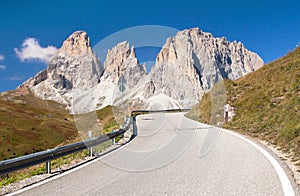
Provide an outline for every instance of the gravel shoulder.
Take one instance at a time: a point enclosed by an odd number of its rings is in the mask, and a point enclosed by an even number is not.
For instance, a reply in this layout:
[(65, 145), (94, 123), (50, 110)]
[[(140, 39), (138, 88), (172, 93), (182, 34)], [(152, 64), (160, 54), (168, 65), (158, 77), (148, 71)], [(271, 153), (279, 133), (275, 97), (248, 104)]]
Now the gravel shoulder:
[[(280, 162), (282, 166), (289, 175), (291, 181), (294, 181), (294, 189), (298, 191), (297, 192), (296, 195), (300, 195), (300, 170), (299, 161), (293, 161), (292, 157), (294, 157), (292, 155), (284, 152), (279, 149), (279, 147), (273, 145), (265, 141), (256, 139), (255, 141), (256, 141), (260, 144), (270, 153), (275, 155), (274, 157), (281, 160), (280, 161)], [(253, 138), (250, 139), (254, 140)]]

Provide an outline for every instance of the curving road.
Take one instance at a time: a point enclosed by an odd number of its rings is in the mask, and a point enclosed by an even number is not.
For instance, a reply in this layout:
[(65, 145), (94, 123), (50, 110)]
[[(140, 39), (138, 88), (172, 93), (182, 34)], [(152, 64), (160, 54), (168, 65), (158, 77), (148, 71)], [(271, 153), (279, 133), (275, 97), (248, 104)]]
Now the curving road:
[(142, 115), (137, 117), (138, 136), (128, 144), (114, 152), (98, 159), (78, 170), (73, 171), (52, 180), (19, 193), (21, 195), (146, 195), (285, 195), (293, 195), (293, 190), (290, 183), (284, 173), (278, 173), (267, 157), (250, 143), (230, 132), (193, 121), (184, 117), (183, 113), (174, 113), (170, 114), (160, 113)]

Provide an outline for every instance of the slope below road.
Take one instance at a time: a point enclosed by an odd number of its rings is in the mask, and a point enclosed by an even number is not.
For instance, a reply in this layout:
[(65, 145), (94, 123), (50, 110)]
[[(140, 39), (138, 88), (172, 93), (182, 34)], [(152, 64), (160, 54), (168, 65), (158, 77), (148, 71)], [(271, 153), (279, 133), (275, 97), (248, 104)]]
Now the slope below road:
[(55, 179), (18, 193), (22, 195), (155, 195), (261, 195), (283, 195), (284, 189), (288, 191), (289, 187), (283, 186), (277, 172), (267, 158), (251, 144), (229, 132), (190, 120), (184, 117), (183, 113), (174, 113), (170, 114), (160, 113), (142, 115), (137, 117), (138, 136), (124, 147), (86, 166)]

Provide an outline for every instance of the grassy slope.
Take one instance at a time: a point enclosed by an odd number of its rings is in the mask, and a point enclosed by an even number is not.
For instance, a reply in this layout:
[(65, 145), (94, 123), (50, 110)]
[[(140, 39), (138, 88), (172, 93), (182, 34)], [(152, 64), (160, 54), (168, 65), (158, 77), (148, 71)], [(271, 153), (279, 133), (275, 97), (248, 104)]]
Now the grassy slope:
[(36, 98), (30, 93), (20, 94), (16, 91), (10, 91), (0, 96), (0, 144), (1, 142), (0, 151), (0, 160), (3, 160), (52, 148), (65, 141), (74, 139), (77, 135), (77, 132), (71, 117), (64, 108), (64, 106), (52, 101), (46, 101)]
[[(225, 81), (227, 101), (231, 105), (236, 107), (236, 115), (232, 121), (224, 126), (225, 127), (266, 140), (282, 148), (282, 150), (292, 152), (296, 159), (300, 160), (300, 47), (284, 57), (276, 61), (266, 65), (260, 69), (236, 81)], [(192, 115), (197, 119), (204, 122), (210, 122), (210, 109), (211, 101), (208, 93), (192, 111)]]
[(114, 110), (112, 106), (106, 106), (105, 108), (96, 111), (97, 116), (103, 126), (102, 125), (103, 133), (107, 133), (112, 131), (114, 129), (118, 129), (121, 125), (122, 124), (118, 125), (118, 123), (116, 121), (115, 113), (114, 115)]
[[(4, 160), (53, 148), (57, 146), (75, 142), (83, 139), (79, 136), (75, 125), (73, 116), (66, 111), (64, 106), (53, 101), (47, 101), (36, 98), (29, 92), (10, 91), (0, 94), (0, 160)], [(104, 132), (108, 132), (113, 129), (118, 128), (115, 122), (111, 105), (101, 110), (97, 111), (97, 115)]]

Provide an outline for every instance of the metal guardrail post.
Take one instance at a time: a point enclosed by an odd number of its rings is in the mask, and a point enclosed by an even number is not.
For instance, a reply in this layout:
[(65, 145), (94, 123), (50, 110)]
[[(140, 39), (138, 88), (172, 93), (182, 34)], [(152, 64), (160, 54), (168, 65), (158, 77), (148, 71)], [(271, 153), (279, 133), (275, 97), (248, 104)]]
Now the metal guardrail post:
[[(90, 147), (89, 150), (89, 156), (93, 156), (93, 147)], [(90, 131), (88, 132), (89, 138), (90, 139), (94, 138), (93, 137), (92, 131)]]
[[(115, 138), (112, 138), (112, 145), (115, 145), (116, 141)], [(112, 130), (112, 133), (116, 132), (118, 130)]]
[(51, 163), (52, 162), (48, 161), (46, 163), (46, 173), (49, 174), (51, 173)]
[(137, 136), (137, 131), (136, 120), (136, 116), (134, 116), (133, 119), (133, 135), (134, 137)]
[[(46, 173), (49, 174), (51, 173), (51, 161), (49, 160), (50, 161), (46, 161), (46, 166), (45, 164), (46, 169)], [(49, 149), (46, 150), (49, 151)]]

